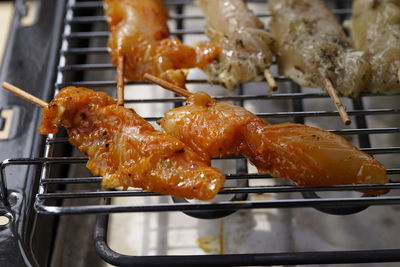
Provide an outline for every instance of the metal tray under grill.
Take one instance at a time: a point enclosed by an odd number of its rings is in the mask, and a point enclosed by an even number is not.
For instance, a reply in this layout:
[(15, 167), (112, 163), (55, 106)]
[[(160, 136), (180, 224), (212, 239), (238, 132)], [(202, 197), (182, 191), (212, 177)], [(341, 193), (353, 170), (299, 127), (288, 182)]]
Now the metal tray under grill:
[[(387, 146), (377, 145), (380, 138), (399, 139), (400, 129), (398, 123), (400, 116), (400, 106), (387, 107), (373, 106), (376, 99), (387, 99), (383, 94), (363, 95), (355, 99), (344, 99), (353, 122), (350, 127), (344, 127), (327, 94), (318, 90), (300, 87), (284, 77), (274, 75), (281, 89), (277, 92), (267, 92), (265, 82), (245, 84), (232, 93), (225, 92), (217, 86), (210, 87), (202, 74), (195, 73), (188, 79), (188, 88), (192, 90), (200, 88), (209, 92), (221, 101), (227, 101), (250, 108), (259, 116), (273, 122), (287, 121), (317, 125), (348, 138), (364, 151), (377, 157), (387, 165), (390, 182), (384, 185), (349, 185), (322, 187), (298, 187), (283, 179), (273, 178), (267, 175), (257, 174), (244, 158), (238, 157), (214, 160), (215, 166), (227, 166), (228, 181), (216, 202), (196, 202), (173, 199), (168, 203), (148, 203), (144, 200), (160, 195), (136, 189), (121, 190), (105, 190), (100, 188), (101, 177), (70, 177), (54, 176), (52, 168), (66, 165), (70, 167), (86, 164), (87, 157), (69, 153), (72, 149), (64, 135), (49, 136), (45, 139), (43, 156), (39, 157), (34, 153), (29, 157), (5, 159), (1, 165), (1, 197), (6, 207), (15, 205), (9, 198), (11, 188), (5, 185), (11, 179), (14, 166), (34, 166), (38, 175), (30, 173), (28, 179), (39, 181), (35, 195), (34, 207), (38, 213), (55, 215), (76, 214), (98, 214), (95, 235), (95, 246), (100, 256), (109, 263), (117, 265), (157, 265), (161, 262), (166, 265), (174, 266), (201, 265), (207, 264), (220, 265), (310, 264), (378, 262), (400, 261), (400, 249), (390, 249), (296, 252), (218, 255), (162, 256), (130, 256), (115, 252), (107, 244), (108, 216), (112, 213), (135, 212), (167, 212), (180, 211), (194, 217), (211, 219), (225, 216), (238, 210), (249, 209), (286, 208), (314, 208), (327, 214), (342, 215), (353, 214), (363, 211), (372, 206), (400, 204), (400, 196), (397, 191), (400, 187), (400, 162), (396, 158), (400, 153), (399, 142)], [(47, 76), (55, 78), (55, 91), (67, 85), (85, 86), (115, 94), (115, 69), (109, 61), (106, 45), (108, 34), (102, 11), (102, 1), (82, 1), (69, 0), (57, 3), (64, 9), (63, 29), (53, 36), (59, 43), (59, 63), (56, 71)], [(144, 118), (153, 122), (162, 116), (162, 112), (181, 104), (185, 99), (168, 93), (147, 93), (147, 97), (139, 97), (141, 90), (153, 90), (157, 92), (163, 91), (144, 82), (128, 82), (125, 104), (140, 109), (144, 106), (156, 106), (156, 112), (146, 114)], [(204, 38), (203, 27), (198, 26), (199, 22), (204, 23), (204, 17), (187, 11), (194, 9), (192, 1), (171, 0), (167, 2), (171, 12), (170, 17), (171, 34), (184, 40)], [(351, 1), (329, 1), (338, 17), (343, 20), (351, 15)], [(354, 192), (362, 189), (391, 189), (391, 195), (375, 197)], [(127, 205), (114, 204), (113, 200), (118, 197), (132, 197), (143, 200), (143, 204)], [(381, 127), (374, 122), (383, 116), (392, 120)], [(269, 14), (264, 10), (257, 13), (263, 20), (268, 20)], [(85, 199), (98, 199), (98, 204), (86, 204)], [(58, 147), (68, 147), (60, 154)], [(67, 200), (73, 200), (73, 204), (66, 205)], [(73, 189), (73, 185), (80, 185), (78, 190)], [(259, 103), (255, 108), (253, 102)], [(259, 196), (273, 196), (264, 198)]]

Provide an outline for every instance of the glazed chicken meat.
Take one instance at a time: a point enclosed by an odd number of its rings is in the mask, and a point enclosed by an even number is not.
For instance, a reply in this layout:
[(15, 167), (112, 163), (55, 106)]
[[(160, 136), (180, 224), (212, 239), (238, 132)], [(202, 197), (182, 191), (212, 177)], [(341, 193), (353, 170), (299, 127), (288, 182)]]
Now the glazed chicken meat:
[(259, 19), (247, 6), (243, 0), (197, 0), (196, 3), (201, 9), (206, 19), (206, 26), (205, 31), (211, 42), (221, 47), (222, 51), (219, 55), (211, 64), (207, 65), (203, 68), (208, 75), (210, 82), (224, 85), (228, 90), (234, 90), (238, 84), (245, 82), (262, 79), (264, 70), (269, 68), (272, 62), (272, 53), (271, 48), (273, 40), (268, 32), (264, 29), (264, 25)]
[[(209, 162), (211, 158), (219, 158), (227, 156), (244, 155), (257, 167), (260, 173), (266, 173), (276, 177), (287, 178), (302, 186), (323, 186), (353, 184), (383, 184), (388, 182), (385, 167), (371, 156), (359, 150), (342, 137), (317, 128), (297, 124), (289, 123), (270, 125), (244, 108), (227, 103), (217, 102), (205, 93), (200, 92), (188, 97), (187, 105), (169, 110), (159, 122), (163, 129), (168, 133), (176, 137), (197, 152), (204, 160)], [(381, 194), (387, 192), (384, 190), (375, 190), (368, 193)]]
[(180, 197), (208, 200), (214, 197), (224, 183), (225, 176), (216, 169), (209, 166), (189, 147), (175, 137), (156, 130), (146, 121), (132, 110), (116, 105), (114, 99), (102, 92), (97, 92), (86, 88), (66, 87), (57, 95), (43, 111), (43, 120), (39, 129), (41, 134), (56, 133), (60, 126), (65, 127), (68, 133), (70, 143), (89, 156), (87, 167), (94, 175), (103, 176), (102, 186), (106, 188), (127, 187), (139, 187), (145, 190)]
[(339, 24), (335, 16), (322, 0), (269, 0), (268, 4), (272, 17), (270, 25), (271, 34), (275, 40), (274, 49), (281, 74), (287, 76), (303, 86), (324, 88), (323, 78), (330, 79), (337, 91), (344, 96), (356, 96), (366, 88), (370, 80), (371, 68), (364, 53), (354, 50), (350, 41)]
[(118, 61), (121, 56), (125, 58), (124, 71), (125, 77), (130, 80), (137, 81), (143, 80), (143, 74), (149, 73), (162, 78), (182, 87), (184, 86), (185, 78), (187, 73), (184, 69), (199, 67), (203, 67), (212, 61), (218, 54), (220, 50), (217, 46), (207, 43), (202, 43), (195, 47), (184, 45), (180, 40), (173, 38), (169, 38), (169, 31), (167, 25), (168, 15), (168, 11), (162, 0), (104, 0), (104, 7), (109, 29), (111, 33), (108, 44), (113, 64), (118, 67)]

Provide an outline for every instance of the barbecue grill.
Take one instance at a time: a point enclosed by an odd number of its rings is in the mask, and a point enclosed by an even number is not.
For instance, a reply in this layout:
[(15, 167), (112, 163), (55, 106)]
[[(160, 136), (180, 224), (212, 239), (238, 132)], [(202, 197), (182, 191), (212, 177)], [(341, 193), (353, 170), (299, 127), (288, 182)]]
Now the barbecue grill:
[[(160, 196), (139, 189), (119, 190), (105, 190), (100, 188), (101, 177), (73, 177), (64, 175), (69, 167), (86, 164), (87, 158), (71, 153), (72, 149), (64, 133), (42, 137), (37, 132), (40, 116), (39, 109), (1, 90), (0, 104), (2, 121), (0, 160), (1, 158), (0, 216), (7, 221), (0, 227), (0, 266), (18, 266), (44, 264), (49, 261), (43, 250), (50, 252), (55, 240), (46, 241), (38, 253), (31, 236), (54, 235), (56, 227), (50, 227), (37, 233), (40, 224), (45, 223), (52, 225), (58, 220), (58, 215), (83, 214), (96, 214), (97, 218), (94, 235), (94, 245), (99, 256), (110, 264), (125, 266), (137, 265), (142, 266), (164, 264), (170, 266), (206, 265), (265, 265), (385, 262), (400, 261), (400, 246), (391, 248), (376, 247), (369, 250), (351, 249), (344, 251), (289, 251), (274, 253), (207, 255), (159, 255), (153, 256), (125, 255), (111, 249), (107, 241), (107, 234), (109, 217), (111, 213), (183, 212), (192, 217), (206, 219), (221, 218), (239, 210), (254, 209), (315, 208), (321, 213), (343, 216), (363, 212), (368, 213), (370, 206), (400, 205), (399, 187), (400, 162), (396, 158), (400, 152), (398, 140), (385, 146), (377, 145), (376, 138), (384, 137), (389, 140), (399, 139), (399, 128), (400, 107), (384, 108), (373, 106), (375, 100), (387, 97), (379, 94), (366, 94), (354, 99), (344, 99), (353, 122), (349, 128), (334, 122), (340, 122), (339, 116), (333, 105), (323, 105), (324, 109), (309, 104), (319, 101), (323, 103), (329, 102), (329, 96), (323, 92), (298, 86), (286, 78), (276, 75), (276, 69), (272, 69), (281, 89), (277, 92), (267, 92), (265, 82), (245, 84), (232, 93), (222, 92), (216, 96), (216, 86), (210, 89), (204, 76), (189, 75), (188, 88), (209, 90), (220, 101), (229, 101), (251, 109), (254, 102), (267, 106), (282, 102), (282, 110), (266, 111), (253, 110), (259, 116), (273, 122), (287, 121), (317, 124), (322, 121), (332, 122), (330, 131), (349, 138), (364, 151), (375, 156), (386, 164), (390, 182), (386, 185), (349, 185), (322, 187), (298, 187), (285, 180), (255, 173), (244, 158), (234, 157), (212, 161), (218, 166), (223, 166), (228, 160), (233, 167), (227, 176), (228, 183), (220, 193), (220, 200), (216, 202), (197, 202), (173, 198), (167, 203), (148, 203), (145, 199)], [(60, 88), (68, 85), (83, 86), (105, 91), (115, 96), (115, 70), (109, 60), (106, 44), (108, 34), (101, 1), (57, 0), (41, 0), (36, 21), (31, 27), (21, 27), (19, 22), (26, 12), (24, 0), (17, 0), (15, 14), (1, 73), (0, 80), (12, 83), (45, 100), (51, 99)], [(204, 38), (203, 26), (204, 17), (187, 11), (194, 8), (189, 0), (166, 0), (170, 11), (170, 22), (171, 34), (185, 41), (189, 38)], [(182, 105), (184, 99), (171, 93), (164, 93), (162, 97), (137, 97), (139, 90), (162, 90), (145, 82), (128, 82), (125, 103), (139, 109), (143, 106), (164, 105), (161, 113), (148, 114), (144, 117), (152, 122), (158, 119), (167, 108)], [(342, 21), (351, 15), (351, 1), (328, 1)], [(116, 197), (132, 197), (143, 200), (142, 204), (120, 205), (113, 203)], [(376, 197), (353, 191), (353, 190), (392, 189), (390, 194)], [(384, 127), (371, 126), (371, 118), (392, 118)], [(269, 16), (264, 10), (256, 13), (266, 21)], [(73, 190), (71, 186), (80, 184), (79, 190)], [(259, 198), (266, 194), (274, 197), (268, 198)], [(87, 204), (86, 199), (94, 199), (91, 204)], [(74, 200), (73, 205), (69, 204), (68, 200)]]

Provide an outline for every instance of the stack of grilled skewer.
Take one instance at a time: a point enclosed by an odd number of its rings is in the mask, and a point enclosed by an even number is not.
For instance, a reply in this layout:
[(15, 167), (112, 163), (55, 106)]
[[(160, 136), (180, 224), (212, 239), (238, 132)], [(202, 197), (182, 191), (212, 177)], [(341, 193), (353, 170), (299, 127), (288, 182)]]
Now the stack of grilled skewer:
[[(207, 20), (206, 31), (211, 43), (200, 43), (195, 48), (182, 44), (180, 40), (170, 38), (167, 26), (168, 12), (162, 0), (105, 0), (105, 11), (111, 33), (109, 44), (112, 60), (118, 69), (117, 88), (118, 102), (105, 94), (84, 88), (66, 87), (49, 103), (39, 100), (8, 84), (2, 84), (5, 88), (26, 98), (44, 108), (40, 132), (44, 134), (55, 133), (60, 125), (66, 128), (71, 143), (89, 156), (87, 167), (96, 175), (103, 176), (102, 186), (107, 188), (124, 187), (140, 187), (146, 190), (181, 197), (208, 200), (214, 197), (224, 184), (225, 176), (218, 170), (210, 166), (212, 158), (242, 155), (246, 157), (263, 173), (290, 179), (300, 186), (325, 186), (343, 184), (382, 184), (388, 181), (385, 168), (374, 158), (360, 151), (340, 136), (312, 127), (289, 123), (270, 125), (241, 107), (217, 102), (205, 93), (192, 94), (183, 88), (188, 68), (199, 67), (205, 70), (211, 82), (223, 84), (227, 89), (234, 89), (239, 83), (261, 79), (264, 74), (272, 90), (277, 88), (269, 69), (275, 54), (280, 72), (302, 85), (326, 88), (337, 106), (345, 122), (350, 122), (335, 90), (342, 95), (355, 97), (362, 92), (399, 92), (399, 31), (400, 1), (369, 1), (366, 5), (354, 0), (355, 16), (351, 22), (355, 46), (345, 34), (335, 17), (322, 0), (270, 0), (268, 4), (272, 15), (270, 32), (266, 31), (261, 22), (242, 0), (196, 0)], [(124, 78), (131, 80), (150, 80), (187, 98), (187, 105), (167, 112), (159, 122), (165, 132), (158, 131), (132, 110), (123, 107)], [(377, 30), (365, 31), (359, 24), (372, 14), (376, 15), (376, 24), (388, 26), (390, 30), (383, 33)], [(370, 42), (369, 38), (378, 38), (380, 33), (397, 44), (388, 46)], [(384, 194), (385, 190), (368, 190), (372, 194)], [(386, 85), (379, 88), (379, 82)]]

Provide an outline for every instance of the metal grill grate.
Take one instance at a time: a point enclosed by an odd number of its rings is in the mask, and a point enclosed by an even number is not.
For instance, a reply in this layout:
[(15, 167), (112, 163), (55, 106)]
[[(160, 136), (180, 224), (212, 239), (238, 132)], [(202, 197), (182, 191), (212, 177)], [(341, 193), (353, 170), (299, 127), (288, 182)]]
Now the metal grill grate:
[[(1, 164), (2, 196), (6, 195), (6, 168), (10, 168), (14, 165), (36, 165), (41, 168), (40, 181), (35, 207), (39, 213), (59, 215), (66, 214), (136, 212), (152, 212), (183, 211), (194, 216), (216, 218), (239, 209), (288, 208), (312, 207), (331, 214), (349, 214), (358, 212), (372, 205), (400, 205), (400, 196), (393, 194), (400, 187), (400, 163), (387, 169), (391, 181), (384, 185), (350, 185), (323, 187), (303, 187), (295, 186), (285, 180), (250, 172), (245, 159), (237, 157), (219, 160), (235, 160), (235, 172), (227, 175), (227, 181), (241, 181), (234, 185), (228, 185), (218, 194), (240, 197), (234, 201), (227, 199), (217, 203), (175, 201), (171, 203), (147, 204), (131, 206), (112, 205), (112, 199), (116, 197), (152, 197), (160, 194), (145, 192), (139, 189), (132, 189), (125, 191), (100, 189), (101, 177), (51, 177), (51, 167), (57, 165), (81, 165), (86, 163), (87, 157), (72, 157), (67, 154), (58, 155), (55, 151), (58, 145), (70, 146), (66, 137), (47, 136), (43, 158), (8, 159)], [(113, 77), (114, 69), (108, 59), (106, 44), (108, 34), (104, 17), (102, 15), (102, 1), (81, 1), (69, 0), (66, 7), (64, 31), (61, 37), (60, 58), (55, 86), (56, 90), (68, 85), (83, 86), (106, 91), (113, 94), (116, 83)], [(269, 104), (273, 101), (282, 101), (289, 104), (289, 110), (266, 112), (255, 112), (258, 116), (270, 120), (282, 121), (287, 120), (302, 123), (325, 117), (339, 121), (338, 112), (333, 109), (320, 109), (308, 108), (307, 101), (318, 99), (326, 100), (330, 97), (323, 92), (301, 88), (285, 77), (275, 76), (279, 85), (285, 85), (288, 90), (267, 94), (265, 82), (252, 83), (252, 86), (262, 88), (256, 93), (243, 86), (232, 94), (215, 96), (217, 100), (228, 101), (245, 106), (252, 101), (264, 101)], [(377, 157), (392, 154), (396, 158), (400, 153), (400, 147), (371, 145), (370, 136), (381, 135), (399, 136), (400, 128), (395, 124), (383, 127), (369, 127), (368, 118), (378, 116), (396, 116), (400, 118), (400, 108), (365, 108), (368, 100), (385, 96), (378, 94), (365, 94), (354, 100), (347, 100), (348, 112), (354, 122), (352, 128), (335, 128), (330, 131), (343, 136), (354, 136), (353, 140), (364, 151)], [(188, 21), (204, 21), (203, 17), (198, 15), (185, 15), (184, 10), (192, 1), (172, 0), (167, 2), (171, 11), (171, 34), (184, 40), (187, 36), (204, 36), (202, 28), (185, 27)], [(316, 255), (301, 255), (293, 253), (278, 256), (276, 261), (268, 261), (272, 258), (260, 258), (256, 259), (252, 256), (233, 258), (211, 258), (222, 264), (257, 264), (269, 262), (276, 264), (316, 263), (310, 259)], [(129, 264), (139, 259), (111, 253), (106, 243), (107, 215), (99, 215), (96, 233), (96, 246), (103, 258), (114, 264)], [(371, 253), (355, 253), (350, 261), (346, 253), (319, 255), (319, 263), (362, 262), (368, 259), (372, 261), (387, 261), (400, 258), (395, 256), (400, 254), (398, 250), (388, 251), (381, 250), (382, 256), (371, 259)], [(124, 101), (128, 104), (143, 105), (166, 104), (175, 105), (185, 101), (180, 97), (171, 95), (166, 97), (146, 98), (129, 97)], [(365, 189), (392, 189), (392, 194), (387, 196), (374, 197), (353, 192), (351, 191)], [(62, 204), (65, 199), (86, 199), (99, 198), (99, 205), (83, 205), (68, 206)], [(65, 186), (72, 184), (95, 184), (99, 186), (94, 190), (89, 187), (83, 191), (73, 191), (65, 190)], [(189, 78), (188, 87), (201, 87), (207, 84), (206, 78)], [(337, 8), (333, 12), (345, 18), (351, 14), (351, 8)], [(251, 197), (266, 193), (274, 193), (275, 199), (257, 200)], [(142, 88), (147, 82), (128, 82), (127, 85), (133, 90)], [(160, 119), (158, 114), (144, 117), (151, 122)], [(110, 79), (99, 79), (102, 75), (95, 74), (102, 71), (109, 74)], [(330, 1), (338, 7), (349, 1)], [(259, 13), (260, 18), (267, 19), (269, 15), (265, 13)], [(327, 197), (319, 197), (315, 192), (324, 196), (325, 192), (333, 192)], [(181, 259), (172, 263), (186, 264), (186, 259)]]
[[(383, 205), (399, 203), (400, 197), (395, 196), (371, 197), (338, 197), (326, 199), (315, 197), (311, 199), (303, 199), (296, 195), (291, 199), (284, 199), (263, 201), (221, 202), (217, 204), (201, 203), (192, 204), (188, 203), (133, 206), (124, 207), (111, 205), (103, 206), (78, 206), (74, 207), (50, 206), (46, 204), (46, 200), (53, 199), (62, 200), (72, 198), (98, 198), (122, 196), (154, 196), (158, 194), (132, 190), (125, 191), (103, 190), (84, 192), (48, 192), (47, 187), (56, 184), (60, 185), (80, 183), (99, 183), (102, 178), (49, 178), (50, 166), (58, 164), (83, 164), (88, 160), (84, 157), (58, 157), (53, 154), (54, 146), (58, 144), (68, 144), (67, 138), (50, 136), (47, 139), (44, 157), (35, 159), (10, 159), (3, 162), (2, 167), (3, 180), (5, 180), (5, 167), (12, 165), (42, 165), (41, 181), (36, 203), (37, 212), (54, 214), (91, 213), (141, 211), (203, 210), (222, 209), (296, 207), (331, 207), (335, 205), (346, 208), (346, 205)], [(96, 71), (114, 71), (114, 67), (109, 62), (99, 63), (75, 63), (79, 57), (86, 61), (90, 57), (99, 58), (104, 61), (104, 56), (108, 59), (106, 43), (108, 31), (91, 31), (97, 28), (106, 28), (105, 17), (96, 14), (101, 13), (102, 1), (87, 1), (77, 2), (72, 0), (67, 3), (64, 31), (62, 35), (62, 43), (60, 51), (60, 59), (56, 84), (56, 91), (66, 85), (71, 85), (103, 88), (111, 93), (116, 84), (114, 79), (108, 80), (101, 80), (79, 79), (84, 73)], [(265, 93), (265, 89), (260, 89), (258, 94), (245, 94), (242, 87), (233, 94), (214, 97), (221, 101), (232, 101), (237, 104), (255, 100), (292, 101), (292, 111), (255, 113), (260, 117), (268, 119), (282, 118), (302, 123), (306, 118), (338, 117), (338, 112), (334, 110), (308, 110), (304, 108), (304, 100), (328, 98), (327, 94), (319, 91), (313, 92), (305, 92), (298, 86), (292, 83), (285, 77), (275, 76), (276, 80), (280, 83), (291, 83), (289, 92)], [(363, 109), (363, 99), (382, 96), (376, 93), (375, 95), (363, 95), (358, 99), (353, 100), (353, 109), (348, 111), (349, 115), (353, 117), (355, 128), (329, 130), (340, 135), (357, 135), (361, 150), (373, 155), (392, 154), (400, 154), (400, 147), (371, 147), (369, 138), (370, 134), (399, 134), (400, 127), (368, 128), (366, 120), (367, 116), (400, 114), (400, 109)], [(399, 165), (387, 170), (392, 182), (385, 185), (356, 185), (321, 187), (300, 187), (288, 184), (282, 185), (248, 186), (226, 186), (221, 194), (247, 194), (303, 192), (343, 191), (369, 189), (397, 189), (400, 185), (396, 180), (400, 171)], [(176, 28), (171, 30), (172, 35), (182, 38), (189, 34), (202, 35), (204, 30), (183, 27), (185, 21), (192, 20), (203, 20), (202, 16), (180, 14), (184, 5), (191, 4), (191, 1), (168, 1), (169, 6), (172, 11), (170, 20), (175, 22)], [(183, 101), (181, 97), (172, 96), (146, 99), (132, 98), (125, 99), (127, 104), (179, 103)], [(253, 173), (241, 174), (234, 173), (227, 176), (228, 180), (250, 180), (272, 179), (270, 176)], [(204, 79), (188, 79), (188, 85), (202, 86), (208, 82)], [(335, 13), (345, 15), (351, 14), (351, 9), (335, 9)], [(79, 16), (79, 10), (90, 10), (93, 16)], [(146, 82), (130, 82), (126, 84), (138, 87), (147, 84)], [(161, 116), (146, 116), (147, 121), (155, 121)], [(101, 43), (103, 46), (92, 47), (93, 42)], [(256, 83), (261, 88), (267, 87), (262, 83)], [(264, 12), (260, 17), (269, 17)], [(82, 28), (90, 30), (81, 32)]]

